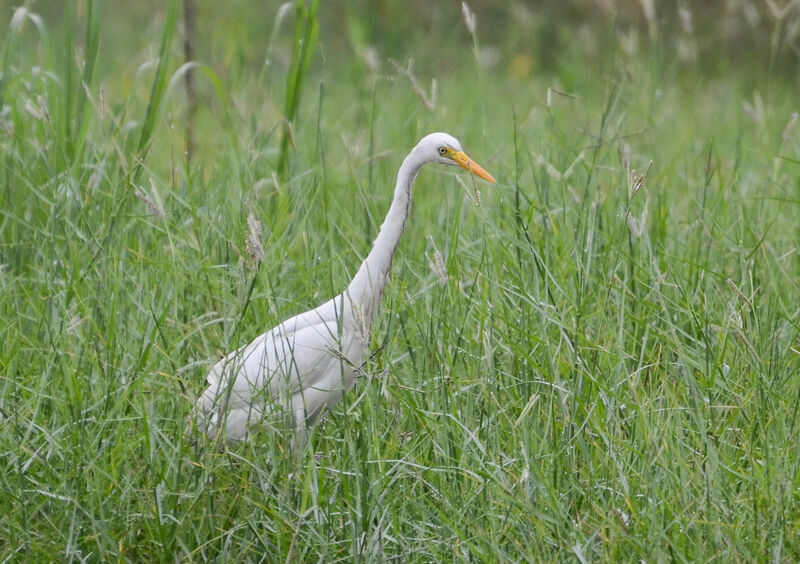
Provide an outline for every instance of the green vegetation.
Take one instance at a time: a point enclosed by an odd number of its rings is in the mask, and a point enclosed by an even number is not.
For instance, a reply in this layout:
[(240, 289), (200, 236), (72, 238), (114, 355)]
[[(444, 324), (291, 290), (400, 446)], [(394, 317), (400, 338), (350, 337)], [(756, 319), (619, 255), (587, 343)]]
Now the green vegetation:
[[(795, 28), (784, 20), (767, 49), (751, 54), (742, 70), (710, 53), (686, 30), (680, 58), (671, 34), (638, 35), (614, 19), (594, 19), (596, 45), (579, 25), (559, 33), (561, 50), (547, 62), (523, 48), (526, 20), (519, 15), (506, 37), (473, 5), (478, 28), (470, 34), (457, 4), (438, 6), (431, 29), (381, 50), (357, 9), (339, 15), (313, 0), (266, 14), (246, 4), (224, 17), (201, 3), (197, 15), (197, 65), (181, 67), (181, 3), (174, 0), (155, 13), (108, 3), (67, 2), (48, 18), (31, 7), (4, 11), (0, 97), (0, 561), (648, 561), (795, 561), (800, 559), (800, 463), (798, 409), (800, 402), (800, 132), (796, 69), (781, 31)], [(362, 381), (312, 434), (306, 451), (291, 452), (292, 431), (278, 428), (222, 450), (184, 436), (187, 417), (213, 360), (278, 322), (341, 291), (367, 251), (389, 205), (396, 168), (419, 137), (436, 129), (451, 132), (498, 180), (496, 187), (432, 166), (421, 173)], [(182, 79), (192, 69), (197, 105), (190, 111)], [(194, 150), (185, 151), (189, 118)]]

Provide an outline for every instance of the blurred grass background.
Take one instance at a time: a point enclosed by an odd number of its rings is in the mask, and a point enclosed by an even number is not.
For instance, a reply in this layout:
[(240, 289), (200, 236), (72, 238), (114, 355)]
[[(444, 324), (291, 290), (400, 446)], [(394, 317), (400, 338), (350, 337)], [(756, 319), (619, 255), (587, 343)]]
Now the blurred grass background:
[[(0, 556), (2, 560), (437, 561), (794, 561), (800, 558), (800, 485), (797, 416), (800, 394), (798, 363), (800, 131), (797, 125), (799, 4), (773, 1), (677, 2), (378, 2), (220, 3), (188, 0), (159, 3), (91, 2), (0, 2), (4, 30), (0, 84), (0, 450)], [(219, 452), (183, 437), (185, 419), (212, 360), (278, 322), (339, 292), (369, 248), (387, 208), (397, 166), (419, 137), (433, 130), (450, 131), (500, 182), (493, 188), (425, 169), (415, 185), (413, 214), (398, 253), (364, 380), (312, 435), (308, 451), (289, 453), (290, 434), (279, 429)]]

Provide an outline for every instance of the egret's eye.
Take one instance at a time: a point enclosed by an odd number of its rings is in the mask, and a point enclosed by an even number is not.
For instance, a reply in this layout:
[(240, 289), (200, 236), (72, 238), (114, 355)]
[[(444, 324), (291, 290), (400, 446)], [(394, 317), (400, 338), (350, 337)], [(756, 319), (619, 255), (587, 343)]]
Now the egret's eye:
[(448, 154), (447, 153), (447, 151), (445, 147), (441, 146), (438, 149), (439, 154), (444, 155)]

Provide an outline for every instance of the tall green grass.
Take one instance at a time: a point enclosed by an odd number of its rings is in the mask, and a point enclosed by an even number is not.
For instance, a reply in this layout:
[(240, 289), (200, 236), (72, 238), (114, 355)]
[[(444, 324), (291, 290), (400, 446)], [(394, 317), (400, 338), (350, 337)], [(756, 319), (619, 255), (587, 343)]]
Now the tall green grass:
[[(183, 155), (184, 102), (177, 84), (182, 71), (171, 42), (178, 2), (171, 2), (142, 36), (153, 65), (100, 74), (109, 9), (89, 2), (85, 23), (75, 16), (66, 35), (23, 7), (7, 27), (0, 84), (0, 453), (0, 558), (4, 561), (88, 560), (369, 561), (792, 561), (800, 557), (798, 479), (798, 190), (800, 143), (794, 85), (776, 81), (754, 88), (752, 78), (735, 74), (712, 80), (655, 57), (616, 52), (599, 73), (577, 56), (564, 55), (559, 74), (510, 78), (502, 68), (477, 70), (484, 42), (465, 32), (467, 57), (438, 73), (438, 102), (430, 109), (388, 64), (375, 72), (328, 49), (317, 64), (288, 54), (295, 43), (278, 27), (265, 56), (248, 75), (227, 59), (200, 65), (193, 162)], [(223, 449), (184, 437), (186, 419), (212, 361), (283, 319), (340, 292), (367, 252), (390, 201), (396, 168), (419, 137), (433, 130), (449, 130), (499, 181), (495, 187), (431, 166), (421, 173), (362, 381), (312, 434), (307, 450), (291, 451), (292, 431), (277, 429)], [(271, 134), (291, 118), (295, 144), (284, 177), (282, 143)], [(60, 51), (84, 36), (86, 66)], [(252, 218), (260, 222), (264, 260), (253, 252)], [(433, 72), (423, 63), (414, 70), (425, 85)]]

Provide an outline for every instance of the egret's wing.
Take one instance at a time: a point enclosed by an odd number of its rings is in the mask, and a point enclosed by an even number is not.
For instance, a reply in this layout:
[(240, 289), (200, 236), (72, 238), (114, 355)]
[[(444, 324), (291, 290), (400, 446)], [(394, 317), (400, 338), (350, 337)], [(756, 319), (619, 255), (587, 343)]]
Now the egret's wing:
[(344, 319), (341, 295), (316, 308), (299, 314), (258, 336), (250, 343), (230, 353), (214, 365), (207, 376), (209, 387), (219, 388), (227, 384), (229, 378), (233, 375), (237, 375), (237, 381), (241, 379), (239, 375), (244, 372), (246, 381), (252, 384), (260, 383), (256, 376), (266, 368), (269, 373), (288, 362), (297, 363), (295, 351), (298, 345), (306, 357), (310, 353), (308, 349), (328, 347), (336, 342)]
[(336, 397), (329, 403), (335, 403), (348, 383), (342, 381), (345, 359), (355, 354), (353, 336), (342, 338), (346, 316), (342, 312), (342, 300), (334, 299), (315, 309), (291, 318), (258, 337), (251, 343), (231, 353), (214, 365), (208, 375), (208, 386), (198, 401), (198, 410), (205, 420), (209, 433), (216, 429), (221, 415), (225, 420), (226, 434), (235, 438), (246, 435), (246, 426), (272, 410), (277, 404), (294, 412), (305, 404), (310, 408), (305, 393), (317, 403), (326, 401), (332, 390)]

